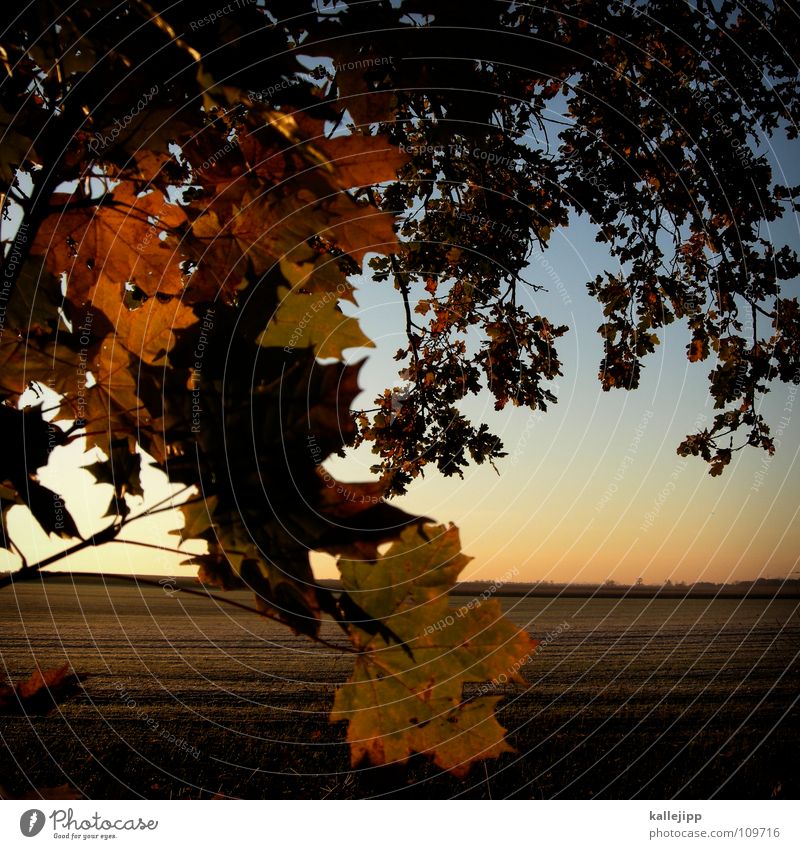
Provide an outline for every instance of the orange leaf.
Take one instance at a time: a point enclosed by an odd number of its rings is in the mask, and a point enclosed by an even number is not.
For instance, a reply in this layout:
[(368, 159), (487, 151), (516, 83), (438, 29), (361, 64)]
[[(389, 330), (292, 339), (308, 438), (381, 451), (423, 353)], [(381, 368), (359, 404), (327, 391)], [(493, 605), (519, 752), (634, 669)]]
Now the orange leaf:
[(708, 355), (708, 345), (705, 339), (694, 338), (690, 343), (688, 347), (688, 357), (689, 361), (694, 362), (705, 359)]
[(93, 208), (69, 206), (69, 196), (55, 196), (64, 202), (65, 210), (48, 216), (40, 228), (32, 248), (34, 254), (45, 255), (48, 268), (56, 275), (66, 271), (68, 279), (67, 298), (78, 306), (90, 299), (93, 290), (101, 281), (121, 285), (130, 281), (148, 294), (178, 294), (184, 289), (179, 256), (159, 239), (161, 231), (173, 231), (185, 223), (186, 217), (181, 207), (167, 203), (163, 194), (156, 190), (138, 198), (132, 185), (126, 182), (119, 185), (104, 204)]
[(56, 707), (57, 703), (70, 695), (78, 688), (83, 677), (71, 672), (68, 663), (60, 667), (51, 668), (43, 671), (37, 668), (28, 679), (13, 686), (5, 683), (4, 676), (0, 672), (0, 713), (22, 713), (28, 715), (45, 715)]
[(397, 146), (391, 145), (384, 136), (372, 136), (350, 135), (327, 139), (323, 135), (313, 141), (314, 146), (318, 148), (327, 156), (335, 171), (335, 178), (343, 188), (361, 187), (396, 179), (398, 170), (410, 160), (410, 156), (401, 152)]
[(370, 205), (360, 205), (343, 192), (335, 198), (327, 207), (333, 215), (332, 222), (324, 234), (334, 240), (340, 248), (350, 255), (360, 264), (367, 253), (372, 252), (387, 254), (397, 249), (398, 243), (393, 227), (394, 216), (387, 212), (383, 212)]

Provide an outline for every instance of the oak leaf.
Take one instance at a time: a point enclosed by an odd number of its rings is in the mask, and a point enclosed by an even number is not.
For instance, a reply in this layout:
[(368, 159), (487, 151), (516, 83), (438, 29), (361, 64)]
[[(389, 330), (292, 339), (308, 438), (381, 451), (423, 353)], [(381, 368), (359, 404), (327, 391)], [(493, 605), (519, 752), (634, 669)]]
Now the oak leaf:
[(383, 136), (348, 135), (331, 138), (319, 137), (314, 140), (314, 144), (324, 152), (335, 169), (336, 180), (344, 188), (358, 188), (397, 179), (397, 172), (410, 160), (410, 156), (391, 143)]

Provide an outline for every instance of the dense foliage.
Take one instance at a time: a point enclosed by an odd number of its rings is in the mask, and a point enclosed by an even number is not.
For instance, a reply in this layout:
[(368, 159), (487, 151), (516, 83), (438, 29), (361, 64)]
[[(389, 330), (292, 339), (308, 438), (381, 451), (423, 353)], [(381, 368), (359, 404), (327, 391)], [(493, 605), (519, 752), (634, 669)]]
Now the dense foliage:
[[(502, 619), (495, 602), (485, 602), (447, 628), (446, 594), (464, 563), (455, 531), (407, 514), (387, 502), (430, 463), (446, 474), (504, 455), (500, 439), (459, 411), (461, 399), (490, 390), (499, 410), (509, 403), (546, 409), (561, 368), (556, 345), (568, 328), (526, 311), (517, 296), (532, 249), (546, 249), (554, 229), (586, 214), (622, 269), (587, 284), (604, 309), (602, 387), (633, 389), (663, 327), (680, 318), (692, 329), (687, 359), (712, 363), (708, 376), (719, 413), (710, 428), (688, 436), (678, 451), (702, 456), (716, 475), (745, 444), (775, 450), (756, 400), (772, 379), (799, 382), (800, 310), (778, 287), (800, 269), (794, 250), (771, 242), (765, 226), (794, 205), (795, 188), (778, 184), (757, 145), (763, 133), (796, 136), (798, 32), (796, 13), (786, 3), (563, 3), (553, 10), (529, 4), (429, 2), (172, 4), (40, 2), (3, 13), (0, 115), (4, 250), (0, 352), (4, 452), (0, 477), (2, 508), (25, 504), (48, 533), (79, 536), (63, 500), (36, 480), (54, 446), (79, 437), (108, 458), (90, 466), (98, 481), (113, 484), (109, 530), (91, 543), (112, 539), (130, 517), (126, 496), (140, 494), (141, 447), (175, 480), (203, 494), (186, 505), (184, 537), (206, 539), (209, 553), (197, 558), (203, 582), (253, 588), (262, 611), (317, 639), (323, 612), (337, 619), (358, 657), (352, 680), (337, 696), (334, 719), (349, 719), (354, 760), (401, 761), (417, 750), (456, 773), (506, 747), (493, 713), (496, 696), (463, 701), (462, 683), (506, 677), (533, 648), (530, 639)], [(341, 304), (357, 300), (351, 278), (367, 260), (375, 281), (390, 281), (402, 295), (407, 344), (397, 352), (399, 376), (370, 411), (352, 411), (359, 369), (342, 352), (371, 343)], [(324, 459), (362, 441), (374, 445), (379, 480), (340, 484), (323, 468)], [(308, 564), (311, 549), (339, 556), (342, 592), (319, 587)], [(30, 385), (52, 387), (62, 398), (54, 427), (37, 406), (19, 410), (17, 400)]]

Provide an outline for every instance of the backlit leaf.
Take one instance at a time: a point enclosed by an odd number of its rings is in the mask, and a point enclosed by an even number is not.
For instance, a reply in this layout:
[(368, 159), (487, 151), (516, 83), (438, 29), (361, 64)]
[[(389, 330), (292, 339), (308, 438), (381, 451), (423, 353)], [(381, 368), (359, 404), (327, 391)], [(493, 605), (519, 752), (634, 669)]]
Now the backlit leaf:
[(504, 618), (496, 600), (451, 610), (447, 595), (468, 559), (461, 553), (457, 529), (425, 525), (423, 530), (411, 526), (375, 563), (342, 560), (339, 564), (344, 589), (368, 615), (381, 621), (402, 640), (402, 645), (352, 625), (351, 639), (359, 650), (351, 680), (337, 691), (331, 720), (349, 720), (347, 735), (354, 765), (363, 759), (375, 764), (406, 761), (414, 752), (425, 754), (443, 769), (463, 776), (476, 760), (495, 757), (510, 749), (494, 713), (500, 695), (465, 700), (464, 683), (489, 681), (489, 692), (506, 681), (519, 679), (518, 670), (533, 653), (534, 641)]
[(262, 347), (280, 347), (288, 349), (312, 347), (317, 357), (342, 359), (344, 349), (356, 347), (374, 347), (374, 343), (362, 332), (356, 319), (343, 314), (337, 302), (337, 295), (327, 292), (305, 293), (280, 287), (277, 292), (283, 299), (267, 327), (257, 341)]

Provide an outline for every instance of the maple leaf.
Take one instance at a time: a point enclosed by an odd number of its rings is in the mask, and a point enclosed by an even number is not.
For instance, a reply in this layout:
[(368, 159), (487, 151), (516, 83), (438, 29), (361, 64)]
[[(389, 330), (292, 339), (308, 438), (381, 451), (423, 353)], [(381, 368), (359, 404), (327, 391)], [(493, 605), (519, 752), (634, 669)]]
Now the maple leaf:
[(317, 195), (306, 188), (300, 188), (288, 196), (276, 191), (263, 193), (257, 197), (247, 192), (243, 197), (241, 205), (234, 208), (234, 216), (229, 228), (241, 251), (248, 256), (256, 274), (263, 274), (282, 257), (325, 228), (329, 220), (328, 215), (317, 206)]
[(147, 363), (159, 363), (174, 344), (173, 331), (190, 326), (198, 319), (180, 298), (185, 288), (181, 267), (182, 257), (161, 240), (161, 232), (176, 232), (186, 220), (184, 209), (168, 202), (159, 190), (139, 197), (130, 183), (124, 182), (115, 189), (113, 195), (94, 209), (72, 206), (60, 195), (63, 211), (49, 215), (40, 227), (31, 249), (35, 255), (44, 255), (46, 266), (53, 275), (67, 273), (66, 312), (75, 327), (86, 324), (85, 318), (94, 308), (103, 313), (106, 321), (94, 321), (86, 332), (92, 337), (102, 337), (114, 326), (118, 343)]
[[(198, 323), (198, 319), (192, 309), (184, 303), (181, 297), (158, 294), (154, 297), (142, 296), (138, 299), (126, 298), (126, 290), (123, 284), (99, 284), (95, 289), (92, 306), (102, 312), (114, 325), (114, 337), (117, 344), (123, 347), (145, 363), (162, 365), (166, 355), (175, 343), (175, 331), (184, 329)], [(105, 329), (98, 325), (101, 334)]]
[[(112, 455), (112, 442), (121, 436), (126, 436), (131, 444), (135, 438), (161, 464), (165, 458), (164, 442), (161, 433), (160, 409), (156, 407), (160, 400), (156, 389), (149, 391), (149, 375), (141, 370), (137, 360), (120, 344), (115, 336), (109, 335), (94, 347), (90, 363), (95, 383), (85, 394), (85, 406), (83, 412), (86, 425), (87, 450), (97, 445), (108, 457)], [(147, 403), (140, 395), (147, 394)]]
[(370, 617), (381, 622), (403, 642), (388, 641), (385, 635), (364, 630), (356, 623), (351, 624), (351, 639), (359, 652), (351, 679), (337, 691), (331, 721), (349, 720), (347, 736), (354, 766), (365, 758), (375, 764), (406, 761), (415, 752), (425, 754), (443, 769), (463, 777), (475, 760), (495, 757), (511, 749), (493, 712), (501, 696), (480, 697), (466, 702), (462, 691), (466, 682), (520, 680), (516, 672), (533, 651), (536, 642), (504, 618), (498, 602), (490, 600), (454, 611), (448, 606), (448, 593), (468, 560), (461, 552), (457, 528), (427, 525), (422, 530), (410, 526), (375, 563), (339, 560), (343, 588)]
[(163, 244), (160, 235), (163, 231), (175, 231), (186, 222), (185, 212), (179, 205), (169, 203), (159, 190), (139, 196), (131, 182), (122, 182), (98, 207), (90, 208), (70, 204), (71, 196), (59, 195), (54, 197), (55, 204), (64, 207), (59, 212), (51, 213), (42, 224), (32, 247), (32, 253), (46, 255), (48, 268), (55, 274), (68, 273), (67, 297), (78, 306), (91, 299), (96, 286), (108, 283), (117, 286), (130, 282), (149, 295), (173, 295), (183, 292), (183, 276), (180, 266), (181, 259), (170, 247)]
[[(381, 64), (386, 57), (364, 50), (361, 41), (344, 37), (324, 42), (321, 48), (310, 44), (311, 55), (331, 56), (335, 61), (336, 72), (335, 83), (339, 97), (339, 106), (348, 110), (358, 125), (362, 125), (391, 120), (397, 104), (397, 97), (393, 91), (376, 90), (373, 84), (377, 68), (377, 75), (382, 77)], [(354, 56), (358, 56), (360, 61), (352, 62)]]
[(205, 531), (212, 527), (213, 522), (212, 517), (216, 509), (218, 499), (214, 496), (193, 500), (182, 504), (178, 507), (184, 518), (183, 528), (171, 530), (170, 534), (179, 536), (183, 539), (193, 539), (200, 538)]
[(220, 298), (226, 303), (233, 303), (238, 292), (247, 286), (248, 258), (236, 240), (225, 233), (217, 212), (212, 208), (192, 223), (192, 239), (190, 255), (198, 265), (187, 282), (187, 301), (190, 303), (210, 301)]
[(184, 253), (198, 265), (190, 280), (190, 289), (197, 289), (201, 295), (192, 294), (193, 300), (201, 300), (204, 293), (210, 300), (220, 292), (230, 301), (232, 294), (246, 286), (248, 268), (256, 275), (262, 275), (279, 263), (281, 259), (305, 247), (306, 241), (325, 229), (335, 218), (319, 206), (316, 194), (301, 186), (290, 193), (265, 185), (260, 193), (247, 190), (235, 204), (217, 203), (194, 220), (191, 229), (191, 238), (183, 245)]
[(6, 683), (6, 675), (0, 671), (0, 713), (5, 714), (21, 713), (25, 715), (45, 715), (54, 709), (58, 703), (76, 692), (85, 676), (71, 672), (69, 663), (59, 667), (50, 668), (44, 671), (38, 668), (33, 672), (29, 678), (14, 685)]
[[(321, 611), (306, 548), (274, 522), (267, 521), (258, 533), (259, 544), (235, 511), (215, 510), (212, 526), (198, 535), (208, 543), (208, 554), (190, 555), (186, 563), (198, 565), (198, 581), (224, 590), (248, 589), (255, 594), (256, 605), (259, 610), (280, 618), (298, 633), (315, 634), (319, 631)], [(269, 555), (262, 554), (262, 543)]]
[(40, 40), (31, 47), (31, 55), (38, 65), (42, 73), (48, 76), (64, 75), (69, 76), (90, 71), (98, 60), (90, 38), (83, 33), (66, 17), (59, 25), (59, 30), (53, 44)]
[(113, 492), (105, 516), (117, 516), (124, 517), (129, 514), (130, 509), (124, 499), (127, 494), (138, 496), (143, 495), (140, 476), (142, 455), (131, 450), (130, 439), (124, 438), (111, 440), (109, 458), (104, 461), (96, 461), (83, 467), (93, 475), (96, 484), (105, 484), (113, 487)]
[(27, 259), (16, 282), (13, 299), (7, 309), (5, 317), (6, 326), (15, 330), (22, 336), (49, 332), (51, 326), (57, 324), (60, 330), (66, 329), (58, 311), (63, 303), (60, 279), (45, 268), (45, 262), (43, 257), (34, 256)]
[(79, 537), (78, 530), (60, 495), (41, 484), (38, 479), (37, 470), (47, 465), (51, 448), (64, 443), (65, 433), (57, 426), (44, 420), (40, 406), (18, 410), (6, 404), (0, 404), (0, 432), (20, 447), (20, 451), (4, 451), (0, 463), (0, 522), (3, 532), (3, 540), (8, 538), (5, 523), (5, 515), (10, 508), (16, 504), (27, 506), (36, 519), (47, 533), (69, 538)]
[(20, 125), (24, 125), (18, 115), (14, 116), (8, 113), (4, 107), (0, 104), (0, 138), (2, 138), (2, 149), (0, 153), (0, 188), (4, 194), (13, 181), (18, 167), (27, 161), (39, 162), (35, 152), (33, 138), (35, 134), (30, 126), (20, 131)]
[(354, 347), (375, 347), (373, 342), (362, 332), (356, 319), (343, 314), (338, 304), (336, 295), (330, 292), (310, 293), (278, 287), (278, 295), (281, 301), (270, 322), (257, 341), (262, 347), (313, 348), (316, 357), (342, 359), (344, 349)]
[(328, 201), (325, 205), (331, 217), (327, 227), (319, 232), (333, 241), (360, 265), (366, 254), (371, 252), (387, 254), (396, 251), (399, 245), (394, 228), (394, 217), (391, 213), (378, 210), (373, 205), (357, 203), (347, 193), (339, 193), (332, 201)]
[(282, 258), (279, 265), (281, 273), (294, 290), (306, 293), (328, 292), (335, 293), (339, 300), (348, 300), (355, 305), (354, 287), (347, 279), (336, 260), (328, 256), (319, 256), (305, 246)]
[(65, 333), (57, 340), (48, 336), (40, 337), (33, 335), (27, 338), (9, 338), (5, 334), (0, 345), (0, 389), (13, 397), (22, 394), (34, 382), (41, 383), (60, 393), (68, 393), (76, 388), (78, 369), (81, 364), (80, 352), (60, 339), (68, 338)]
[[(402, 152), (384, 136), (372, 136), (352, 135), (327, 138), (323, 135), (319, 135), (313, 142), (326, 156), (333, 167), (336, 181), (344, 188), (357, 188), (397, 179), (397, 173), (410, 159), (409, 155)], [(320, 133), (323, 127), (320, 121)]]

